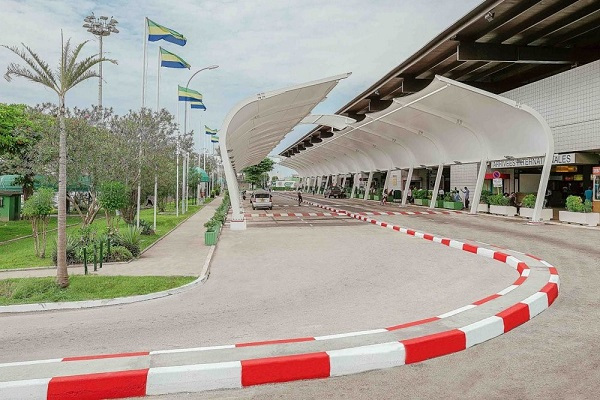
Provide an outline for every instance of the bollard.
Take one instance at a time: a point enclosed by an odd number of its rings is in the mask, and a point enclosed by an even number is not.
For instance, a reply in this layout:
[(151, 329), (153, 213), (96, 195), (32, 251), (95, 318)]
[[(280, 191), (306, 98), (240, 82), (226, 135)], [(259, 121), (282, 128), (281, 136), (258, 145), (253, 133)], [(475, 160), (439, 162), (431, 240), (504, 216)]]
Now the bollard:
[(93, 258), (94, 267), (94, 271), (97, 271), (97, 248), (95, 242), (93, 247), (94, 251)]
[(83, 248), (84, 264), (84, 274), (86, 275), (88, 274), (87, 257), (87, 251), (86, 247)]
[(109, 235), (108, 237), (107, 240), (107, 255), (110, 255), (111, 240)]
[(103, 243), (101, 240), (100, 245), (100, 255), (99, 266), (100, 270), (102, 268), (103, 258)]

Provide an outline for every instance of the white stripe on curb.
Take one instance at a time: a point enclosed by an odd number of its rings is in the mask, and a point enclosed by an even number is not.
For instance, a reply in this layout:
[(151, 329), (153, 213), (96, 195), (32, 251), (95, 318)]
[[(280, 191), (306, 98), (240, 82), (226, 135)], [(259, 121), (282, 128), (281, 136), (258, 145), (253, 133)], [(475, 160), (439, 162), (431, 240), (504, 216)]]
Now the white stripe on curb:
[(48, 387), (51, 378), (46, 378), (42, 379), (37, 379), (18, 381), (0, 382), (0, 393), (2, 393), (2, 400), (46, 399)]
[(315, 340), (327, 340), (341, 338), (357, 336), (372, 334), (388, 332), (386, 329), (373, 329), (375, 330), (370, 330), (353, 332), (338, 334), (327, 335), (321, 336), (317, 336), (316, 335)]
[(492, 316), (458, 329), (465, 333), (466, 337), (466, 347), (468, 348), (486, 341), (503, 334), (504, 332), (504, 327), (503, 318), (496, 316)]
[(197, 392), (218, 389), (237, 388), (241, 388), (242, 367), (240, 361), (218, 363), (151, 368), (149, 369), (147, 379), (146, 394), (151, 395), (168, 394), (184, 392)]
[(330, 361), (330, 376), (338, 376), (358, 373), (371, 370), (387, 368), (403, 365), (405, 364), (405, 347), (399, 342), (384, 343), (337, 350), (332, 350), (325, 352), (329, 355)]

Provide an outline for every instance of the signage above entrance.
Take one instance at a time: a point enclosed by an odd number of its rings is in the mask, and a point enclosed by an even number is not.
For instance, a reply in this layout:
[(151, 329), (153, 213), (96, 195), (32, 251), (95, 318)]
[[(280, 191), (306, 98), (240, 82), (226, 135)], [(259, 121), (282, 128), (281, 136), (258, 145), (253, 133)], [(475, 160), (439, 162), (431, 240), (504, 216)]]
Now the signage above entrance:
[[(500, 168), (509, 168), (530, 167), (543, 166), (545, 157), (539, 157), (522, 158), (492, 161), (491, 164), (491, 169)], [(584, 164), (595, 163), (592, 159), (591, 155), (583, 153), (567, 153), (563, 154), (553, 154), (552, 165), (573, 164)]]

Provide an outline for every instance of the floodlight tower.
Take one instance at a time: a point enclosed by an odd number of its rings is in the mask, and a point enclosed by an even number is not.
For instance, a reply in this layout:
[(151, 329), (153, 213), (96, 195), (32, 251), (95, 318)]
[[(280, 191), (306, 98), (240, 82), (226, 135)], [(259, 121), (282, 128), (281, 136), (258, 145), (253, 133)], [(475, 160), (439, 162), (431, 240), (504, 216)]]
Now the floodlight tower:
[[(96, 17), (93, 12), (89, 16), (85, 17), (83, 27), (88, 29), (86, 30), (98, 37), (100, 49), (99, 54), (101, 59), (103, 56), (103, 37), (108, 36), (112, 33), (120, 33), (116, 26), (119, 22), (112, 17), (102, 16)], [(102, 61), (99, 64), (99, 83), (98, 106), (102, 108)]]

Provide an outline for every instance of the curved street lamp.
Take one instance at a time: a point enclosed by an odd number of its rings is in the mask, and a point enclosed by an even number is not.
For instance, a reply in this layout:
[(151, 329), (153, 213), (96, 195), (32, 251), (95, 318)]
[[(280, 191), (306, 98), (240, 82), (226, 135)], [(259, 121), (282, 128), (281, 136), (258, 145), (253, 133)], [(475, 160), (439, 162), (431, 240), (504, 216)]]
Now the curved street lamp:
[[(187, 164), (188, 154), (184, 158), (184, 166), (183, 187), (183, 191), (182, 195), (185, 196), (182, 202), (183, 209), (182, 212), (187, 211), (187, 168), (190, 168)], [(179, 207), (178, 203), (179, 195), (179, 152), (178, 150), (176, 163), (177, 167), (177, 188), (176, 203), (177, 215), (179, 212)], [(215, 69), (219, 67), (218, 65), (211, 65), (200, 69), (193, 74), (192, 75), (187, 82), (186, 89), (188, 89), (190, 83), (193, 78), (199, 73), (205, 70), (210, 70)], [(187, 99), (184, 103), (184, 136), (187, 132)], [(204, 155), (204, 159), (207, 157)]]

